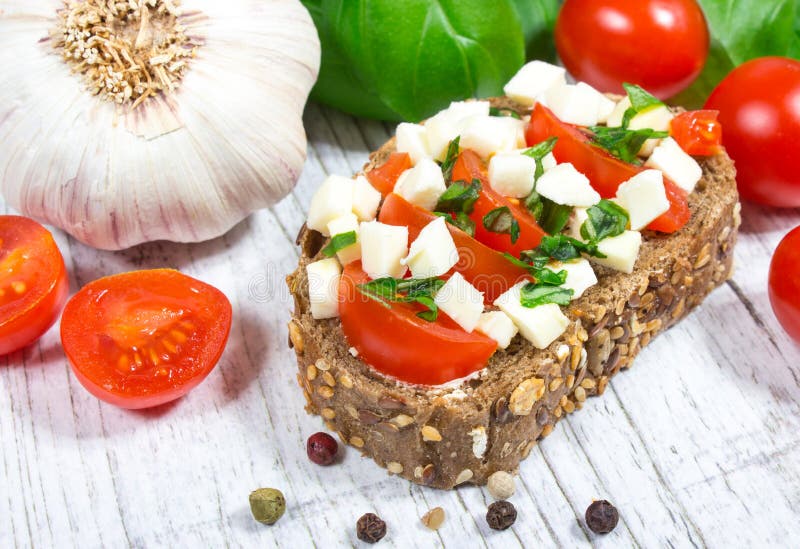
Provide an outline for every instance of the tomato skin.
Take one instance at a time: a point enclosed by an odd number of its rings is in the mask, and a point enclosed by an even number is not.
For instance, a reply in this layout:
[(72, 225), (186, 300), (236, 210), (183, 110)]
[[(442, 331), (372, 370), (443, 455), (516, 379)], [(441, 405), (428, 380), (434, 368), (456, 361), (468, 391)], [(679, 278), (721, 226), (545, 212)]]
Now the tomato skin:
[[(529, 147), (550, 137), (558, 137), (553, 153), (558, 162), (571, 162), (577, 170), (589, 177), (592, 187), (604, 198), (614, 198), (619, 185), (644, 170), (644, 168), (627, 163), (590, 144), (589, 137), (576, 126), (562, 122), (547, 108), (538, 103), (533, 110), (528, 128), (526, 130), (526, 140)], [(670, 207), (668, 211), (648, 225), (650, 229), (668, 233), (674, 232), (685, 226), (692, 215), (687, 202), (687, 193), (673, 182), (665, 177), (664, 184)]]
[[(25, 347), (39, 338), (55, 323), (67, 299), (69, 287), (66, 269), (62, 256), (50, 232), (37, 222), (25, 217), (8, 215), (0, 217), (0, 295), (0, 356)], [(12, 285), (22, 282), (27, 288), (18, 298)]]
[(766, 57), (749, 61), (734, 69), (715, 89), (708, 98), (705, 108), (719, 110), (721, 122), (725, 130), (722, 143), (736, 164), (738, 191), (747, 200), (777, 207), (800, 207), (800, 173), (796, 168), (797, 144), (800, 139), (800, 62), (792, 59), (776, 57)]
[(695, 156), (708, 156), (718, 154), (722, 149), (722, 127), (718, 120), (719, 112), (712, 110), (696, 110), (681, 113), (675, 116), (670, 123), (670, 135), (686, 153)]
[(358, 292), (356, 285), (370, 281), (369, 277), (361, 270), (360, 262), (353, 262), (344, 268), (339, 287), (340, 304), (339, 308), (343, 332), (349, 344), (357, 350), (360, 358), (380, 372), (409, 383), (428, 385), (437, 385), (466, 376), (483, 368), (497, 348), (495, 341), (477, 332), (468, 333), (441, 311), (436, 322), (428, 322), (415, 315), (421, 309), (412, 304), (394, 303), (388, 308)]
[[(487, 303), (491, 303), (504, 292), (517, 283), (530, 278), (527, 271), (511, 263), (498, 252), (479, 242), (460, 229), (448, 223), (447, 226), (459, 253), (459, 260), (452, 270), (462, 274), (464, 278), (482, 292)], [(392, 225), (409, 226), (409, 240), (413, 241), (427, 224), (436, 219), (435, 215), (425, 209), (410, 203), (395, 193), (391, 193), (385, 199), (379, 215), (380, 222)]]
[(76, 377), (89, 392), (101, 400), (125, 409), (141, 409), (160, 405), (180, 398), (200, 383), (214, 368), (222, 354), (230, 331), (232, 315), (231, 304), (222, 292), (214, 287), (170, 269), (155, 269), (108, 276), (89, 283), (73, 296), (65, 307), (61, 324), (62, 345)]
[(665, 99), (685, 90), (700, 73), (708, 55), (710, 39), (707, 24), (702, 10), (695, 0), (566, 0), (559, 13), (555, 29), (556, 48), (566, 68), (578, 80), (584, 81), (603, 92), (624, 93), (622, 83), (627, 82), (640, 85), (657, 97)]
[(784, 329), (796, 342), (800, 343), (800, 225), (783, 238), (773, 255), (770, 266), (768, 287), (770, 301), (774, 312)]
[(385, 163), (367, 172), (366, 177), (373, 187), (384, 195), (392, 192), (399, 176), (406, 170), (412, 167), (410, 156), (406, 153), (400, 153), (396, 152), (391, 154)]
[[(463, 181), (468, 183), (475, 179), (480, 180), (482, 188), (479, 198), (475, 203), (473, 211), (469, 216), (475, 223), (475, 239), (495, 250), (506, 252), (518, 257), (522, 251), (536, 248), (545, 234), (528, 210), (516, 200), (505, 197), (494, 191), (489, 184), (486, 164), (475, 151), (467, 149), (460, 153), (453, 167), (452, 176), (453, 181)], [(486, 229), (483, 224), (483, 217), (494, 209), (507, 206), (519, 224), (520, 230), (519, 238), (512, 243), (510, 235), (505, 233), (495, 233)]]

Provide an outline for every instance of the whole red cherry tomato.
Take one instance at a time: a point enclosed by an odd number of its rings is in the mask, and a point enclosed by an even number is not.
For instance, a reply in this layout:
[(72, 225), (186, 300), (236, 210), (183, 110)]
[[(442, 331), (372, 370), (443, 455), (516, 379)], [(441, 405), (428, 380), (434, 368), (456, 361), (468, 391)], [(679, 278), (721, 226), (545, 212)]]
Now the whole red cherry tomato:
[(747, 62), (732, 71), (711, 94), (705, 108), (719, 111), (719, 119), (724, 129), (723, 144), (736, 164), (738, 189), (743, 197), (752, 201), (779, 207), (800, 207), (800, 172), (797, 168), (798, 144), (800, 140), (800, 61), (778, 57), (764, 57)]
[(624, 93), (621, 83), (628, 82), (640, 85), (659, 98), (664, 99), (681, 92), (698, 76), (704, 65), (709, 51), (709, 33), (703, 12), (695, 0), (565, 0), (558, 17), (555, 30), (556, 45), (560, 57), (571, 74), (604, 92)]
[(778, 246), (772, 258), (769, 274), (769, 295), (773, 310), (787, 333), (800, 343), (800, 225), (787, 235)]

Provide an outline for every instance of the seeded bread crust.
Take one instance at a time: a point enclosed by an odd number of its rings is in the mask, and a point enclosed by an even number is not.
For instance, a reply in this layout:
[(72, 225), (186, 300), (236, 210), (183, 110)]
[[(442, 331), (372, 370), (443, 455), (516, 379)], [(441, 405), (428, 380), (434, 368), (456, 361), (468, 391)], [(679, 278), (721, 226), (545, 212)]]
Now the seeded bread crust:
[[(338, 319), (314, 320), (310, 312), (305, 266), (316, 259), (326, 239), (316, 232), (303, 228), (297, 238), (303, 253), (296, 271), (286, 279), (295, 300), (295, 310), (289, 325), (289, 340), (296, 353), (299, 368), (298, 381), (307, 400), (306, 411), (321, 415), (329, 429), (393, 474), (424, 485), (445, 489), (466, 483), (483, 485), (494, 471), (515, 471), (537, 442), (551, 433), (557, 420), (581, 408), (588, 397), (603, 394), (612, 375), (631, 366), (635, 357), (654, 337), (682, 319), (712, 291), (730, 277), (740, 216), (733, 163), (725, 153), (700, 161), (705, 175), (689, 198), (692, 217), (686, 228), (670, 236), (646, 231), (635, 271), (630, 275), (595, 266), (599, 282), (564, 310), (571, 322), (565, 333), (545, 350), (538, 350), (520, 336), (507, 349), (496, 352), (480, 375), (440, 387), (413, 386), (382, 376), (350, 353)], [(365, 172), (383, 163), (396, 146), (393, 138), (371, 156)], [(505, 98), (491, 100), (494, 106), (511, 108), (524, 115), (527, 110)]]

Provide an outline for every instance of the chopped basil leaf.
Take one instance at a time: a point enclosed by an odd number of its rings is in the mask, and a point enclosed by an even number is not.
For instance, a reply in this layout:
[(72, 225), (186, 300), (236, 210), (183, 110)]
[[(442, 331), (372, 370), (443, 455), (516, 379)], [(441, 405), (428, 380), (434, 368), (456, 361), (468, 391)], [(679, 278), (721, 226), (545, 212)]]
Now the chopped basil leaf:
[(437, 212), (461, 212), (468, 214), (472, 212), (475, 203), (479, 197), (481, 189), (481, 182), (477, 179), (473, 179), (472, 183), (468, 184), (462, 181), (453, 182), (440, 197), (435, 209)]
[(543, 160), (546, 155), (552, 152), (557, 141), (558, 137), (552, 137), (535, 145), (523, 151), (521, 154), (528, 156), (534, 159), (536, 163), (536, 167), (534, 179), (537, 179), (544, 173)]
[(539, 225), (544, 231), (550, 234), (558, 234), (566, 227), (573, 209), (571, 206), (556, 203), (549, 199), (542, 197), (541, 199), (542, 207), (540, 215), (536, 218)]
[(399, 279), (396, 284), (397, 292), (404, 293), (408, 296), (433, 295), (439, 291), (445, 282), (441, 279), (437, 277), (420, 279)]
[(428, 310), (419, 312), (417, 314), (418, 317), (430, 322), (434, 322), (438, 316), (438, 307), (432, 298), (427, 296), (419, 296), (416, 298), (416, 302), (428, 308)]
[(420, 318), (432, 322), (438, 318), (438, 308), (432, 299), (445, 283), (442, 279), (436, 277), (421, 279), (397, 279), (389, 277), (383, 277), (357, 286), (358, 291), (364, 295), (379, 302), (385, 307), (390, 308), (390, 302), (418, 303), (428, 309), (417, 314)]
[(328, 257), (333, 257), (336, 253), (349, 246), (357, 242), (357, 236), (355, 231), (348, 231), (350, 232), (341, 233), (333, 236), (329, 244), (324, 247), (322, 251), (323, 254)]
[(565, 235), (561, 235), (545, 236), (537, 249), (540, 255), (560, 261), (567, 261), (581, 257), (581, 251), (591, 255), (595, 255), (596, 247)]
[(395, 301), (397, 296), (397, 283), (396, 279), (389, 277), (384, 277), (373, 280), (367, 283), (357, 285), (358, 291), (364, 295), (379, 302), (389, 309), (390, 306), (388, 301)]
[(482, 220), (483, 226), (490, 232), (506, 234), (510, 235), (512, 244), (518, 240), (520, 231), (519, 223), (513, 215), (507, 206), (502, 206), (492, 210), (485, 215)]
[(515, 110), (508, 108), (504, 108), (490, 107), (489, 114), (490, 116), (501, 117), (509, 117), (517, 119), (521, 118), (519, 114)]
[(436, 216), (444, 217), (447, 222), (459, 228), (470, 236), (474, 237), (475, 233), (475, 222), (466, 214), (462, 212), (447, 213), (443, 212), (433, 212)]
[(441, 165), (441, 168), (443, 173), (444, 181), (447, 182), (451, 181), (453, 168), (459, 153), (459, 148), (460, 136), (458, 136), (449, 143), (445, 158)]
[(591, 140), (592, 144), (605, 150), (614, 156), (628, 163), (641, 164), (636, 155), (646, 140), (656, 138), (668, 137), (670, 133), (646, 128), (635, 130), (630, 130), (624, 127), (593, 126), (588, 129), (592, 132)]
[(633, 117), (640, 113), (655, 107), (663, 105), (661, 101), (639, 86), (625, 83), (623, 85), (627, 93), (632, 106), (628, 108), (623, 115), (621, 128), (627, 129)]
[(531, 308), (545, 304), (554, 303), (563, 306), (569, 305), (574, 291), (571, 289), (555, 286), (538, 285), (529, 283), (521, 288), (521, 297), (520, 302), (525, 307)]
[(609, 200), (603, 199), (597, 204), (587, 209), (588, 218), (583, 224), (580, 229), (581, 236), (585, 239), (596, 243), (606, 238), (616, 236), (622, 234), (625, 230), (629, 221), (629, 215), (627, 211), (616, 203)]
[(556, 272), (548, 268), (542, 268), (535, 273), (536, 285), (559, 286), (565, 283), (567, 278), (567, 271), (563, 270)]

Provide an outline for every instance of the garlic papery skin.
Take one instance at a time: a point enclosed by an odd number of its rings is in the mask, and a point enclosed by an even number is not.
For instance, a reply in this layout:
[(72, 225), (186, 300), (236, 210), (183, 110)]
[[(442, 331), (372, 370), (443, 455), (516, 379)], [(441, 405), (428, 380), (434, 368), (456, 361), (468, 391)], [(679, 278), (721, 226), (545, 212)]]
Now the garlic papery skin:
[(274, 204), (291, 191), (304, 165), (307, 141), (302, 124), (302, 110), (319, 70), (320, 50), (316, 30), (307, 11), (298, 0), (184, 0), (178, 20), (194, 43), (201, 44), (175, 92), (153, 96), (134, 109), (98, 98), (87, 91), (83, 75), (73, 73), (51, 42), (50, 33), (58, 22), (56, 11), (65, 7), (61, 0), (5, 0), (0, 8), (0, 191), (9, 205), (20, 212), (63, 229), (85, 243), (101, 249), (123, 249), (149, 240), (202, 241), (221, 235), (254, 210)]

